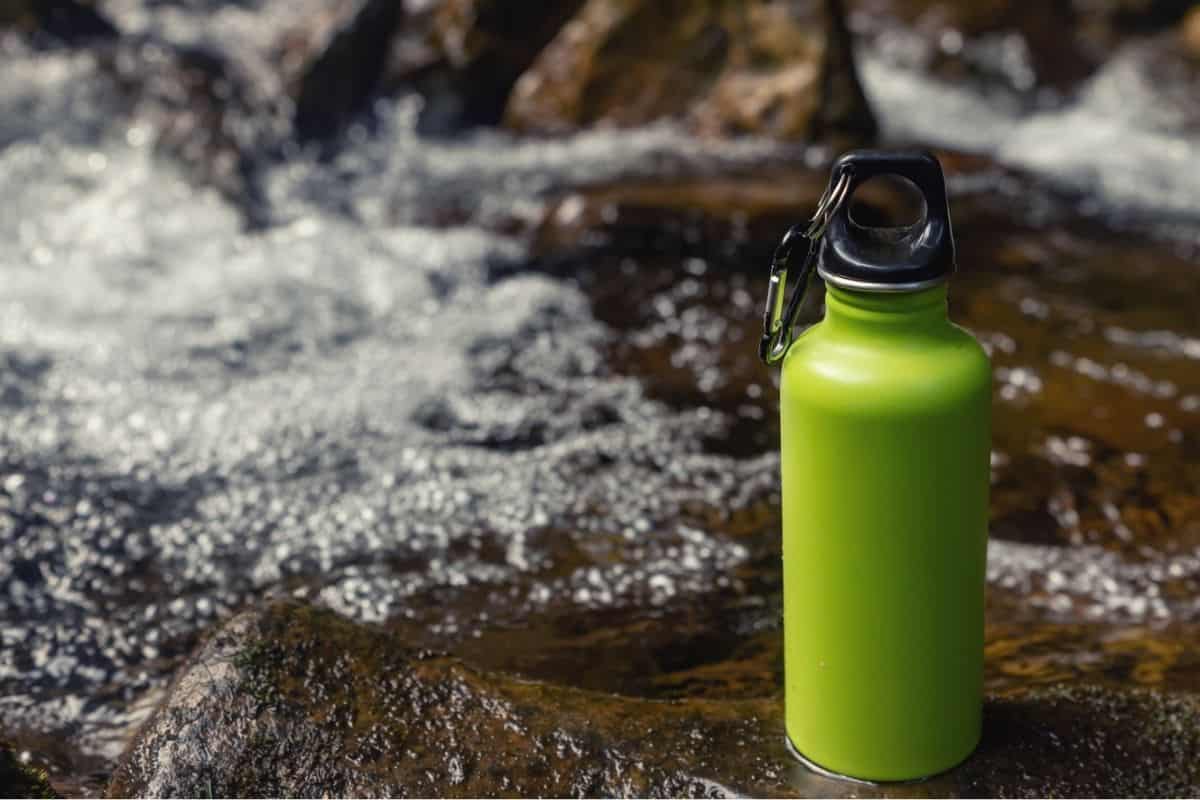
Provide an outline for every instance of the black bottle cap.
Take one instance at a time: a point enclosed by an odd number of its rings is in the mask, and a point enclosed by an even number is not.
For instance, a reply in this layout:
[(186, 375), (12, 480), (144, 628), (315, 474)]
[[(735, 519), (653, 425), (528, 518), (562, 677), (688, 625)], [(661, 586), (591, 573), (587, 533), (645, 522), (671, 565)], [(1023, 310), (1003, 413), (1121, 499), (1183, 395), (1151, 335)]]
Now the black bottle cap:
[[(933, 154), (924, 150), (856, 150), (843, 155), (833, 164), (831, 186), (845, 173), (850, 177), (846, 197), (830, 218), (820, 248), (817, 272), (829, 283), (843, 288), (882, 292), (911, 291), (932, 286), (945, 280), (955, 269), (955, 252), (944, 177), (940, 164)], [(849, 198), (863, 182), (881, 175), (896, 175), (910, 180), (924, 196), (925, 208), (924, 218), (911, 225), (892, 228), (863, 227), (849, 218)]]

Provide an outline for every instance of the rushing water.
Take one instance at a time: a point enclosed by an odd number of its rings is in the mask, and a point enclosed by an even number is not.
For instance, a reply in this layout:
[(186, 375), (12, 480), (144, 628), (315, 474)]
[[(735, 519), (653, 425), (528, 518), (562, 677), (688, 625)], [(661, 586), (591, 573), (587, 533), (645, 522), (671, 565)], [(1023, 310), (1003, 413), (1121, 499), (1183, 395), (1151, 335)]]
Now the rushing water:
[[(665, 287), (638, 297), (640, 272), (623, 272), (633, 330), (605, 321), (583, 279), (531, 268), (526, 238), (505, 233), (537, 221), (549, 199), (591, 184), (745, 170), (770, 162), (801, 163), (811, 152), (762, 142), (700, 143), (668, 127), (527, 142), (489, 131), (450, 142), (417, 137), (414, 99), (381, 102), (373, 128), (355, 130), (343, 153), (329, 161), (299, 152), (262, 168), (262, 225), (248, 226), (239, 206), (186, 178), (178, 162), (155, 151), (154, 111), (130, 104), (88, 54), (34, 53), (13, 44), (2, 57), (0, 92), (0, 408), (0, 730), (62, 735), (81, 753), (111, 760), (200, 633), (250, 600), (275, 592), (313, 598), (359, 620), (412, 624), (449, 643), (541, 615), (774, 602), (773, 513), (778, 459), (769, 444), (721, 446), (773, 412), (769, 387), (755, 383), (738, 404), (666, 402), (647, 389), (647, 377), (616, 370), (614, 349), (678, 345), (675, 363), (707, 393), (729, 380), (709, 351), (756, 317), (760, 284), (689, 261)], [(1196, 143), (1141, 126), (1145, 110), (1126, 103), (1128, 58), (1119, 55), (1069, 107), (1022, 116), (866, 58), (864, 77), (891, 136), (994, 152), (1001, 162), (1034, 169), (1075, 190), (1095, 192), (1105, 207), (1188, 213), (1196, 211)], [(965, 281), (1014, 313), (972, 305), (971, 320), (997, 357), (1000, 413), (1016, 416), (1052, 381), (1035, 357), (1092, 382), (1133, 381), (1133, 395), (1169, 402), (1172, 410), (1145, 412), (1148, 437), (1180, 430), (1176, 448), (1193, 446), (1200, 398), (1195, 369), (1173, 382), (1164, 374), (1200, 357), (1196, 326), (1166, 329), (1095, 302), (1110, 346), (1164, 366), (1159, 377), (1098, 355), (1043, 343), (1046, 302), (1061, 311), (1055, 280), (1019, 287), (987, 277)], [(1121, 613), (1132, 621), (1200, 619), (1200, 602), (1168, 587), (1200, 576), (1194, 533), (1155, 561), (1086, 541), (1073, 548), (1001, 535), (990, 550), (989, 579), (1065, 620)], [(1046, 463), (1136, 462), (1132, 449), (1103, 453), (1093, 440), (1042, 430), (1036, 443), (1011, 434), (996, 453), (997, 470), (1034, 452)], [(115, 4), (120, 22), (145, 31), (172, 21), (138, 19), (138, 3)], [(984, 193), (1018, 179), (989, 171)], [(1061, 528), (1079, 527), (1063, 506)], [(1098, 293), (1120, 288), (1103, 276)]]
[[(609, 373), (603, 354), (610, 332), (591, 317), (587, 298), (568, 282), (513, 271), (524, 255), (519, 242), (472, 227), (433, 228), (419, 221), (438, 202), (470, 203), (479, 218), (534, 212), (539, 194), (577, 182), (760, 159), (768, 145), (703, 146), (662, 128), (629, 136), (587, 135), (559, 144), (523, 144), (492, 134), (457, 146), (420, 142), (411, 132), (411, 102), (383, 110), (387, 123), (375, 139), (325, 167), (298, 158), (269, 176), (272, 227), (248, 234), (236, 210), (213, 191), (191, 187), (171, 162), (155, 155), (137, 116), (121, 118), (86, 56), (26, 55), (5, 66), (21, 74), (5, 104), (0, 184), (8, 205), (0, 222), (5, 370), (3, 598), (2, 718), (5, 728), (74, 729), (82, 745), (112, 758), (119, 744), (98, 739), (136, 694), (160, 683), (195, 632), (270, 589), (307, 593), (366, 621), (405, 613), (409, 598), (442, 587), (497, 586), (518, 592), (509, 613), (527, 606), (617, 606), (645, 596), (655, 602), (724, 583), (745, 548), (678, 521), (685, 503), (736, 507), (771, 489), (771, 456), (739, 463), (702, 452), (701, 438), (721, 431), (721, 415), (702, 408), (680, 415), (646, 399), (636, 381)], [(541, 540), (557, 531), (636, 550), (636, 556), (556, 571)]]

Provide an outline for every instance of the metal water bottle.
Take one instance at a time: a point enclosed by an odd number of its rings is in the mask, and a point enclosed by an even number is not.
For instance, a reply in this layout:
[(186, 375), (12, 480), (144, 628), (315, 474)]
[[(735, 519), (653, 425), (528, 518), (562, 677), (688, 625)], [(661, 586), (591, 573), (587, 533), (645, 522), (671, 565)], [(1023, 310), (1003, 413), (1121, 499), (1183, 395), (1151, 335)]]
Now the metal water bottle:
[[(838, 775), (872, 781), (914, 780), (944, 771), (969, 756), (981, 733), (984, 592), (989, 483), (991, 378), (988, 357), (973, 337), (947, 319), (947, 280), (956, 267), (945, 181), (937, 158), (924, 151), (855, 151), (838, 158), (818, 212), (807, 227), (789, 230), (773, 261), (761, 356), (769, 365), (782, 360), (781, 401), (786, 731), (793, 748), (812, 766)], [(911, 180), (924, 196), (925, 212), (916, 224), (898, 228), (865, 228), (849, 218), (848, 200), (861, 183), (882, 174)], [(812, 263), (827, 286), (824, 318), (793, 339), (793, 325)], [(792, 296), (784, 306), (788, 263), (801, 244), (806, 250)]]

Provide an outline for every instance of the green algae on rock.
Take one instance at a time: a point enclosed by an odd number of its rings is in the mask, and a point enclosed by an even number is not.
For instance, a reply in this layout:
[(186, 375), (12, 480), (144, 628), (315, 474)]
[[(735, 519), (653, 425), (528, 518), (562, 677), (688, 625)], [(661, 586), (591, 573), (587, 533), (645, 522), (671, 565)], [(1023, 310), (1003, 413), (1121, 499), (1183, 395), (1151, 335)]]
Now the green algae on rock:
[(411, 648), (402, 638), (375, 627), (356, 624), (314, 607), (284, 602), (240, 614), (215, 634), (177, 678), (166, 701), (128, 750), (109, 788), (110, 796), (215, 795), (387, 795), (726, 796), (741, 794), (781, 796), (1006, 796), (1172, 796), (1200, 791), (1200, 702), (1191, 696), (1081, 684), (1022, 689), (989, 696), (983, 741), (977, 753), (959, 768), (925, 783), (897, 786), (851, 786), (810, 772), (787, 753), (783, 738), (781, 699), (657, 701), (572, 689), (481, 670), (449, 655)]

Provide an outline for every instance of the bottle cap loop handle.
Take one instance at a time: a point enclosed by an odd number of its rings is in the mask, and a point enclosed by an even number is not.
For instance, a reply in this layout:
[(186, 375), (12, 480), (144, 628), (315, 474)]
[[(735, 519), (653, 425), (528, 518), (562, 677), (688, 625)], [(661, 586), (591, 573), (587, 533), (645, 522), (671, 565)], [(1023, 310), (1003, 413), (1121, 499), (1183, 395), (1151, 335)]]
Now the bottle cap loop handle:
[(920, 193), (925, 207), (921, 218), (912, 224), (893, 227), (862, 226), (851, 219), (847, 203), (831, 216), (820, 250), (818, 272), (827, 282), (848, 289), (877, 292), (907, 292), (930, 287), (947, 279), (955, 270), (955, 252), (944, 175), (936, 156), (925, 150), (885, 150), (853, 150), (838, 158), (832, 167), (835, 175), (847, 169), (852, 171), (849, 195), (875, 177), (889, 175), (905, 179)]

